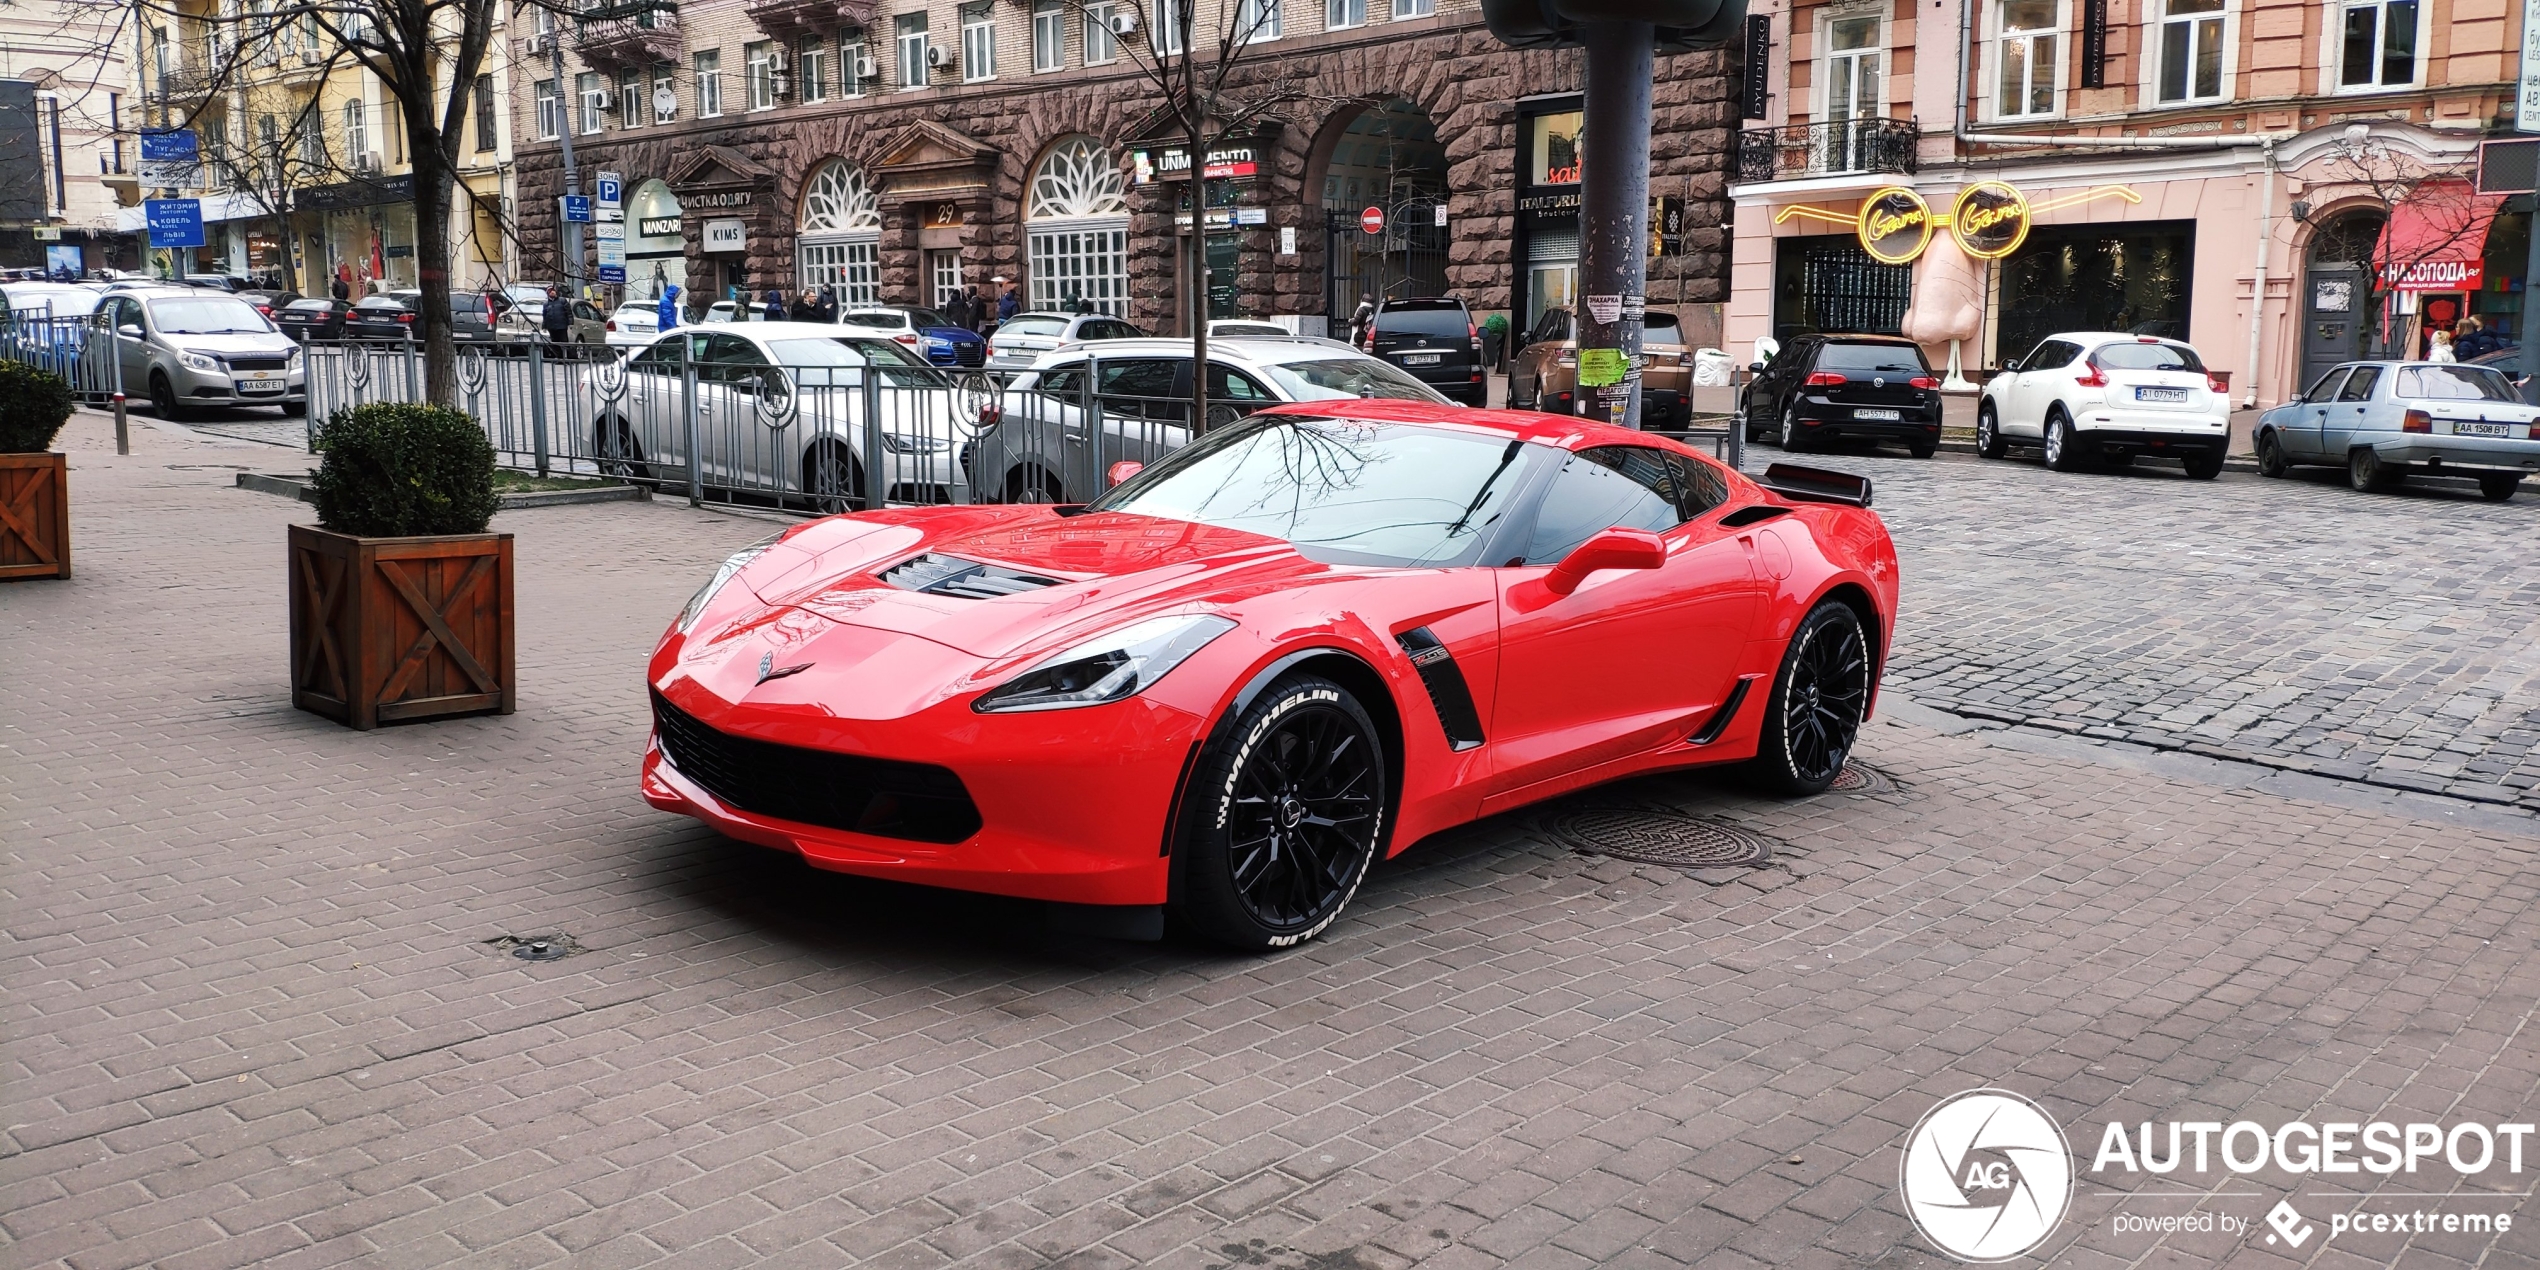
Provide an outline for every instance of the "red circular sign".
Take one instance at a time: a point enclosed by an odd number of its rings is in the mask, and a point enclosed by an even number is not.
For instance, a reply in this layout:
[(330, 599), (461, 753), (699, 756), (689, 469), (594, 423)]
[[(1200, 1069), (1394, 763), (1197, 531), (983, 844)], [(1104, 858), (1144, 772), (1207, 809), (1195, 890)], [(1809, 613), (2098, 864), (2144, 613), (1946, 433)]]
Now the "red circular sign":
[(1363, 231), (1369, 234), (1380, 234), (1384, 231), (1385, 213), (1381, 207), (1369, 206), (1362, 212), (1360, 221)]

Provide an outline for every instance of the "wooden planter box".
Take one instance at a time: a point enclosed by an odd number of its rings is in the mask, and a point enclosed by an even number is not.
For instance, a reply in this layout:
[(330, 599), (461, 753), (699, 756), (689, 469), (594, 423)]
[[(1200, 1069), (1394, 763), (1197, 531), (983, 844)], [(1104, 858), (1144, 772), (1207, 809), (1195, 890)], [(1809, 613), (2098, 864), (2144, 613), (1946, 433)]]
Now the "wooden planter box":
[(39, 453), (0, 453), (0, 581), (70, 578), (71, 572), (66, 454), (56, 452)]
[(365, 730), (386, 723), (482, 712), (509, 714), (515, 707), (513, 537), (508, 533), (363, 539), (295, 523), (289, 530), (291, 680), (294, 705)]

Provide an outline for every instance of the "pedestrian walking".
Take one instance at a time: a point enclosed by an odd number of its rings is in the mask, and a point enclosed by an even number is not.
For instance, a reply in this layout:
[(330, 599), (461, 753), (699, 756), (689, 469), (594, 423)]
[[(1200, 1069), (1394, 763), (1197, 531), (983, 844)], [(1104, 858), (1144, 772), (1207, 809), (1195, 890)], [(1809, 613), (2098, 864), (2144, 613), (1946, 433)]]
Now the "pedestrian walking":
[(967, 330), (971, 324), (969, 291), (965, 286), (955, 289), (943, 302), (941, 315), (948, 324)]
[(680, 325), (680, 311), (677, 301), (681, 291), (677, 285), (664, 283), (657, 311), (657, 330), (666, 332)]
[(839, 304), (833, 287), (823, 286), (819, 291), (817, 303), (818, 313), (816, 320), (824, 323), (835, 324), (839, 317)]
[(2455, 327), (2454, 353), (2461, 361), (2470, 361), (2505, 348), (2503, 341), (2494, 333), (2486, 329), (2483, 319), (2476, 315), (2469, 315)]
[(349, 301), (351, 294), (349, 284), (340, 274), (333, 282), (331, 288), (332, 297), (339, 301)]
[(1366, 334), (1375, 314), (1374, 298), (1371, 293), (1362, 293), (1361, 299), (1350, 320), (1350, 342), (1356, 346), (1364, 346)]
[(573, 312), (572, 302), (565, 298), (560, 287), (550, 286), (542, 312), (542, 324), (551, 346), (560, 348), (570, 341)]
[(2439, 363), (2451, 363), (2456, 361), (2451, 333), (2438, 328), (2430, 334), (2427, 360)]
[[(1020, 311), (1021, 301), (1018, 288), (1007, 282), (1004, 291), (998, 302), (997, 311), (1000, 324), (1010, 320)], [(1004, 283), (1006, 280), (1000, 278), (997, 282)]]

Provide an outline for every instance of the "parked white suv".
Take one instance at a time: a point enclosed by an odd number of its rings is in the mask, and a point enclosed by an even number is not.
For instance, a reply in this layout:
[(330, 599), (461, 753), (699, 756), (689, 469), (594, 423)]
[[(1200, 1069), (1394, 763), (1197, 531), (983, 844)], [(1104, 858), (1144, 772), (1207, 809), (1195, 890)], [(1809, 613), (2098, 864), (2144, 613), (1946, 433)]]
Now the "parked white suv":
[(2001, 458), (2011, 444), (2041, 447), (2049, 468), (2076, 472), (2102, 462), (2119, 467), (2145, 455), (2181, 460), (2189, 476), (2209, 480), (2220, 473), (2229, 443), (2229, 396), (2192, 347), (2180, 341), (2123, 333), (2060, 333), (2046, 338), (2027, 357), (2008, 362), (1984, 387), (1978, 411), (1978, 451), (1985, 458)]

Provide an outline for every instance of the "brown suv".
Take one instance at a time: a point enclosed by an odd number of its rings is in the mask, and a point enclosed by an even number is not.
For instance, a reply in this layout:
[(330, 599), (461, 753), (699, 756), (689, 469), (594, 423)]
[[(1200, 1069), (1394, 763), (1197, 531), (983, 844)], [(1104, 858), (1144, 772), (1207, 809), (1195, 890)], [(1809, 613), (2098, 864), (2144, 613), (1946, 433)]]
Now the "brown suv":
[[(1576, 323), (1571, 309), (1555, 308), (1545, 312), (1528, 334), (1521, 350), (1515, 354), (1509, 378), (1508, 403), (1511, 408), (1539, 410), (1560, 415), (1576, 414)], [(1644, 318), (1642, 375), (1642, 426), (1653, 429), (1680, 428), (1689, 424), (1692, 352), (1685, 344), (1680, 324), (1673, 313), (1651, 309)]]

